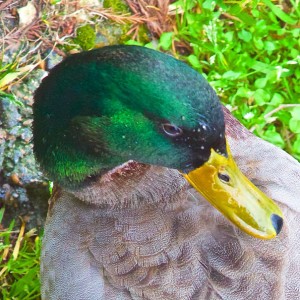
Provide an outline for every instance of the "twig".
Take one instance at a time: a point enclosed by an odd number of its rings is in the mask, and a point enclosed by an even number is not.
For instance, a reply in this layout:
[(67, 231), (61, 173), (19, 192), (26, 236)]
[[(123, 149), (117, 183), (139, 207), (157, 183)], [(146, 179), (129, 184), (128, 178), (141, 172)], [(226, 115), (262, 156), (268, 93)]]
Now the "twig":
[(21, 226), (20, 230), (15, 246), (12, 254), (14, 262), (17, 258), (19, 253), (20, 245), (21, 247), (21, 242), (22, 242), (25, 231), (25, 223), (22, 218), (20, 218), (22, 223)]
[(224, 15), (226, 18), (238, 21), (238, 22), (242, 23), (241, 19), (240, 19), (237, 17), (233, 16), (228, 13), (223, 12), (222, 15)]
[(276, 108), (271, 111), (264, 116), (265, 120), (266, 119), (270, 117), (277, 112), (283, 109), (287, 108), (300, 107), (300, 104), (282, 104), (280, 105)]
[(124, 24), (126, 22), (136, 23), (140, 24), (153, 19), (150, 18), (147, 18), (140, 16), (136, 14), (135, 15), (125, 14), (116, 14), (110, 11), (105, 9), (97, 10), (90, 8), (86, 8), (84, 9), (88, 11), (93, 15), (97, 15), (105, 18), (110, 19), (118, 23)]
[(7, 1), (1, 4), (0, 5), (0, 10), (3, 10), (4, 9), (11, 4), (14, 0), (7, 0)]

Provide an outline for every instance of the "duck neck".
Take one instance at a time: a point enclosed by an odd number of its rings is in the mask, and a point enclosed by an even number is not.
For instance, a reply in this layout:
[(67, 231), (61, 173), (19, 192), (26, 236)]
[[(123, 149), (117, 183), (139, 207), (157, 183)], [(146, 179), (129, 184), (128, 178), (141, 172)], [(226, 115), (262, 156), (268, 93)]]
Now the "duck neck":
[(110, 207), (115, 209), (130, 208), (138, 208), (139, 206), (152, 205), (160, 203), (175, 203), (186, 199), (186, 190), (189, 186), (185, 179), (177, 170), (143, 164), (132, 161), (128, 162), (116, 168), (101, 176), (90, 177), (83, 185), (77, 188), (64, 188), (65, 192), (73, 194), (77, 198), (86, 203), (97, 205), (106, 208)]

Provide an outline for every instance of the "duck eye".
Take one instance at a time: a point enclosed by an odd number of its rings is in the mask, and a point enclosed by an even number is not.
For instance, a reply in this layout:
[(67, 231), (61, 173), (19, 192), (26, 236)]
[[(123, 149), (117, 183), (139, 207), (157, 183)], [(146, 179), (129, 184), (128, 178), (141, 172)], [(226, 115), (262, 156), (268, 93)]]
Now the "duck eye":
[(168, 135), (173, 137), (180, 136), (182, 133), (183, 132), (181, 128), (169, 123), (164, 123), (166, 124), (162, 124), (162, 127), (165, 133)]
[(222, 173), (218, 173), (218, 175), (219, 179), (225, 183), (229, 183), (230, 182), (230, 178), (229, 175)]

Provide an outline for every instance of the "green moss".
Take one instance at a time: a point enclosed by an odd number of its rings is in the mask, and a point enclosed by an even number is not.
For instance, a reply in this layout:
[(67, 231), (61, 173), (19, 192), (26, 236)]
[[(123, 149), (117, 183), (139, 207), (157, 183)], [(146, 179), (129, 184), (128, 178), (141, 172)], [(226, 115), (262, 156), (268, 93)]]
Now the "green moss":
[(145, 24), (141, 24), (139, 27), (138, 37), (138, 41), (142, 43), (146, 43), (145, 44), (150, 42), (151, 41), (150, 38), (150, 34), (148, 29), (146, 25)]
[(97, 30), (100, 34), (101, 38), (97, 37), (97, 41), (96, 46), (99, 47), (103, 46), (102, 44), (104, 41), (104, 45), (108, 45), (121, 44), (125, 43), (131, 37), (127, 35), (127, 33), (130, 29), (131, 24), (127, 23), (121, 24), (117, 24), (109, 20), (107, 20), (97, 25)]
[(126, 1), (118, 0), (104, 0), (103, 3), (103, 7), (106, 8), (110, 8), (115, 12), (130, 13), (129, 8), (125, 2)]
[[(103, 35), (107, 37), (108, 41), (109, 39), (109, 44), (114, 44), (125, 43), (129, 38), (129, 36), (125, 34), (129, 31), (131, 24), (127, 23), (121, 24), (117, 24), (114, 22), (110, 21), (106, 21), (102, 27), (100, 31)], [(114, 12), (121, 14), (126, 14), (130, 13), (130, 10), (127, 4), (122, 0), (104, 0), (103, 3), (103, 7), (105, 8), (109, 8)], [(112, 36), (107, 34), (109, 31), (113, 31), (115, 41), (110, 41), (112, 39), (108, 36)]]
[(89, 25), (85, 25), (77, 29), (76, 34), (77, 37), (73, 40), (74, 42), (75, 43), (79, 45), (83, 50), (89, 50), (93, 48), (94, 48), (96, 41), (96, 34), (93, 28)]

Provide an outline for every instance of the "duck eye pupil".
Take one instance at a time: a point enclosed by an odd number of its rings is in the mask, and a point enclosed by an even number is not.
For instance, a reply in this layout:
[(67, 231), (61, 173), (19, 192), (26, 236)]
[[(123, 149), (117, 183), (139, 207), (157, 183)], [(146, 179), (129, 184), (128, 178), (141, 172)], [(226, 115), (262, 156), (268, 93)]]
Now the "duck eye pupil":
[(218, 176), (220, 180), (226, 183), (229, 183), (230, 182), (230, 178), (229, 175), (222, 173), (218, 173)]
[(162, 127), (165, 133), (170, 136), (178, 136), (182, 134), (182, 129), (176, 126), (177, 125), (169, 124), (162, 124)]

